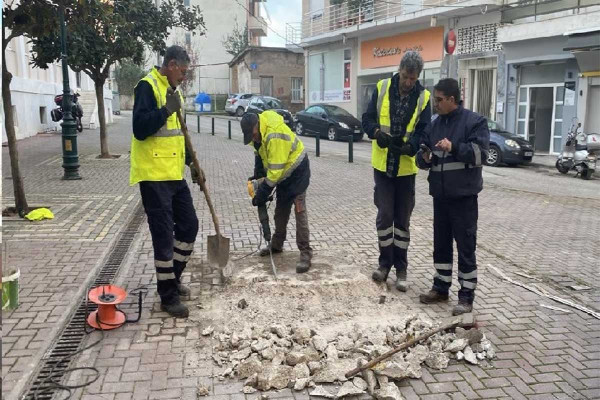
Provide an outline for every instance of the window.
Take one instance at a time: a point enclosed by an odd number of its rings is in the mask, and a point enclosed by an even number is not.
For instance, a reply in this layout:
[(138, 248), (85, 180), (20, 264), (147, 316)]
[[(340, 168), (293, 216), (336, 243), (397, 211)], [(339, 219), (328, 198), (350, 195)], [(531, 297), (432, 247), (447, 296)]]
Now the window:
[(294, 103), (299, 103), (303, 102), (303, 78), (299, 77), (292, 77), (291, 80), (291, 102)]
[(81, 72), (76, 72), (75, 76), (76, 78), (76, 86), (77, 88), (81, 88)]
[(312, 114), (319, 115), (319, 116), (325, 112), (324, 108), (323, 108), (320, 106), (313, 106), (308, 109), (307, 112)]
[(324, 0), (310, 0), (310, 12), (313, 20), (314, 19), (318, 18), (323, 15), (324, 4)]
[(17, 110), (15, 105), (12, 105), (12, 113), (14, 126), (17, 127), (19, 126), (18, 121)]
[(187, 47), (190, 47), (191, 45), (191, 34), (190, 32), (186, 32), (185, 35), (185, 43)]
[(261, 94), (267, 96), (272, 96), (273, 94), (272, 90), (273, 88), (273, 77), (271, 76), (269, 77), (260, 77), (260, 86)]
[(189, 7), (190, 5), (190, 0), (184, 0), (184, 6)]
[(344, 89), (344, 69), (348, 70), (348, 79), (347, 84), (351, 85), (350, 78), (351, 64), (351, 60), (345, 60), (345, 52), (348, 57), (351, 55), (343, 49), (330, 51), (326, 53), (310, 54), (308, 58), (308, 69), (309, 79), (307, 91), (307, 95), (310, 103), (315, 103), (324, 102), (328, 103), (335, 102), (342, 102), (350, 100), (350, 87)]
[(47, 124), (46, 106), (42, 106), (40, 108), (39, 106), (40, 123), (43, 124)]
[(267, 109), (283, 109), (283, 107), (282, 105), (277, 99), (273, 98), (266, 98), (265, 100), (267, 105)]
[(344, 49), (344, 60), (343, 75), (344, 79), (343, 86), (343, 100), (348, 101), (350, 100), (351, 86), (350, 88), (351, 80), (351, 49)]

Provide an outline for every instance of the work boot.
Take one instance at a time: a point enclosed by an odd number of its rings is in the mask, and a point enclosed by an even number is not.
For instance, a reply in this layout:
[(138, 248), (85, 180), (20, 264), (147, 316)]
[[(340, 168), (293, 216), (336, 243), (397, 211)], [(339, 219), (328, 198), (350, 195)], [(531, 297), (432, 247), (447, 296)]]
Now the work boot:
[(407, 282), (407, 272), (406, 270), (400, 271), (396, 268), (396, 281), (395, 286), (397, 290), (402, 292), (406, 292), (408, 287)]
[(448, 300), (448, 294), (446, 293), (441, 293), (433, 289), (428, 292), (429, 293), (423, 294), (421, 294), (419, 298), (421, 303), (427, 304), (431, 304), (446, 301)]
[(472, 307), (473, 309), (472, 303), (470, 303), (466, 301), (460, 301), (460, 299), (458, 303), (453, 309), (452, 314), (453, 316), (457, 316), (463, 314), (472, 312)]
[(373, 280), (377, 282), (385, 282), (387, 279), (388, 275), (390, 271), (390, 268), (385, 268), (380, 266), (377, 270), (373, 272), (372, 277)]
[(187, 306), (180, 302), (171, 304), (161, 304), (161, 310), (167, 312), (170, 316), (178, 318), (186, 318), (190, 315)]
[(190, 296), (191, 292), (189, 288), (186, 286), (180, 283), (178, 283), (177, 286), (177, 291), (180, 296)]
[(273, 254), (281, 253), (283, 250), (270, 246), (272, 245), (268, 245), (264, 247), (259, 251), (259, 255), (262, 256), (260, 257), (269, 256), (271, 251), (272, 251)]
[(299, 273), (304, 273), (308, 271), (310, 269), (311, 265), (311, 259), (310, 255), (308, 255), (301, 253), (299, 261), (297, 263), (296, 268), (296, 272)]

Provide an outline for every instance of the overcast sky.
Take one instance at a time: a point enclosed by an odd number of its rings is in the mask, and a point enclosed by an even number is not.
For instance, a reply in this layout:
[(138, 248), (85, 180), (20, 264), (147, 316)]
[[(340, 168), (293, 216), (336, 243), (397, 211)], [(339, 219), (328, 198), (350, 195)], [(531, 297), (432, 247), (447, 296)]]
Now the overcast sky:
[(302, 0), (269, 0), (264, 4), (270, 17), (269, 27), (284, 37), (282, 38), (269, 29), (267, 33), (267, 36), (262, 38), (262, 46), (273, 46), (284, 47), (285, 43), (286, 23), (298, 23), (301, 21), (302, 7)]

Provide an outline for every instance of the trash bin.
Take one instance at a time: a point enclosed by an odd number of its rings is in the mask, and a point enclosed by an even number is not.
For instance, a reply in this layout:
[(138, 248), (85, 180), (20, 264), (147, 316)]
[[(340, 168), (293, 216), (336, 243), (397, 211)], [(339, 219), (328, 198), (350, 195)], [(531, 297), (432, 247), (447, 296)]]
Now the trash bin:
[(2, 288), (2, 310), (13, 310), (17, 308), (19, 301), (19, 285), (20, 269), (15, 270), (9, 270), (8, 276), (3, 276), (1, 290)]
[(203, 92), (201, 92), (196, 96), (195, 100), (196, 106), (196, 110), (200, 112), (210, 112), (211, 110), (211, 96)]

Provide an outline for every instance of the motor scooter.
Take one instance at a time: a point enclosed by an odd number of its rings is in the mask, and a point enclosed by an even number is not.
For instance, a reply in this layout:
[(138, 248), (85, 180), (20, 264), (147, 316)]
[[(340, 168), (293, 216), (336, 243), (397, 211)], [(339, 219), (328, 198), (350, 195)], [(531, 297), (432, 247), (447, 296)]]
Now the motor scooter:
[(581, 125), (576, 117), (574, 117), (561, 153), (559, 155), (555, 165), (557, 169), (560, 173), (565, 174), (572, 170), (576, 171), (576, 177), (579, 176), (583, 179), (587, 180), (591, 179), (596, 169), (598, 154), (600, 154), (600, 134), (594, 133), (586, 133), (578, 131)]

